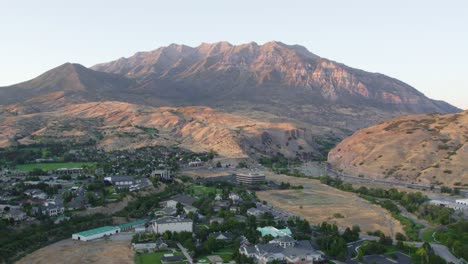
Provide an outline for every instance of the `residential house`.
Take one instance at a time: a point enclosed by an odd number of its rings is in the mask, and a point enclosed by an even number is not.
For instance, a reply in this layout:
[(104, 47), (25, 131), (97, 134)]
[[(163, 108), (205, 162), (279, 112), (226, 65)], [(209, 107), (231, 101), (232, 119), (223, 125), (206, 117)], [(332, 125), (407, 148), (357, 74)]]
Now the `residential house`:
[(38, 199), (45, 199), (47, 198), (47, 194), (41, 190), (39, 189), (29, 189), (25, 191), (24, 190), (24, 194), (33, 198)]
[(314, 249), (308, 240), (296, 241), (290, 235), (272, 240), (267, 244), (260, 244), (252, 246), (241, 246), (239, 250), (240, 253), (253, 258), (259, 263), (264, 264), (274, 261), (278, 261), (286, 263), (302, 264), (323, 263), (325, 262), (323, 254)]
[(225, 241), (231, 241), (233, 238), (233, 234), (230, 232), (214, 232), (209, 235), (210, 237), (214, 237), (216, 240)]

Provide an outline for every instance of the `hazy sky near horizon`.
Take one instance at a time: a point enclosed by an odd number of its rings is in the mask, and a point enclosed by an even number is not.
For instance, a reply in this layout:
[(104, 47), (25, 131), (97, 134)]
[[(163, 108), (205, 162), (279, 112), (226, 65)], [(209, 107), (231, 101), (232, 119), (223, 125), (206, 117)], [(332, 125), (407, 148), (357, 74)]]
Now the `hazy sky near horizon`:
[(273, 40), (302, 45), (317, 55), (371, 72), (379, 72), (406, 82), (433, 99), (444, 100), (463, 109), (468, 109), (468, 0), (437, 1), (433, 0), (394, 0), (390, 1), (358, 0), (301, 1), (247, 0), (226, 1), (218, 0), (155, 1), (147, 0), (122, 1), (94, 0), (66, 1), (60, 0), (22, 1), (0, 0), (0, 87), (30, 79), (52, 68), (67, 62), (79, 63), (89, 67), (95, 64), (133, 55), (135, 52), (151, 50), (174, 43), (196, 46), (203, 42), (215, 42), (223, 40), (238, 44), (254, 41), (260, 44)]

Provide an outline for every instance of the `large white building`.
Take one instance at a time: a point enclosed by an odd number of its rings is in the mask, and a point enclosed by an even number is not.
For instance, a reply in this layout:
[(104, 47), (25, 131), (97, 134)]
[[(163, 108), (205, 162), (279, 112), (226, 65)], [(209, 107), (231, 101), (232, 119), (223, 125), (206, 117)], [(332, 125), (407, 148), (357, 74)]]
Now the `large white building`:
[(153, 222), (152, 226), (154, 233), (161, 234), (162, 234), (167, 231), (176, 232), (182, 232), (184, 231), (189, 232), (193, 232), (193, 222), (191, 219), (187, 219), (168, 216), (168, 217), (159, 218)]
[(237, 183), (247, 184), (251, 185), (252, 184), (259, 184), (265, 182), (265, 176), (264, 174), (252, 173), (243, 174), (245, 173), (238, 173), (240, 174), (236, 174), (236, 179)]
[(108, 236), (119, 233), (121, 231), (120, 227), (112, 226), (106, 226), (102, 227), (85, 231), (73, 234), (72, 239), (76, 240), (85, 241), (89, 241), (95, 239), (101, 238), (105, 236)]

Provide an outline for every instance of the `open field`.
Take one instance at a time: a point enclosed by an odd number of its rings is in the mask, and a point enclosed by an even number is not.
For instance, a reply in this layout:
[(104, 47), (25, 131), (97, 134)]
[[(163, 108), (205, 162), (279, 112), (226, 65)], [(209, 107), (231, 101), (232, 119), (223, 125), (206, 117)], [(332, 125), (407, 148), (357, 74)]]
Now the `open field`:
[(17, 262), (19, 264), (42, 264), (57, 263), (78, 264), (89, 263), (112, 264), (134, 264), (134, 253), (130, 246), (130, 241), (105, 241), (101, 240), (97, 241), (84, 242), (67, 239), (40, 249), (28, 255)]
[[(161, 263), (161, 259), (164, 255), (165, 254), (172, 254), (175, 256), (183, 255), (179, 252), (165, 251), (161, 251), (159, 252), (149, 253), (141, 254), (137, 253), (135, 256), (135, 263), (138, 264), (150, 264)], [(180, 263), (184, 263), (186, 262), (182, 262)]]
[(60, 168), (79, 168), (85, 166), (93, 166), (96, 164), (92, 162), (67, 162), (65, 163), (44, 163), (28, 164), (18, 165), (15, 167), (19, 170), (26, 171), (31, 171), (35, 169), (41, 169), (46, 171), (50, 170), (54, 170)]
[[(394, 235), (398, 232), (404, 233), (401, 224), (396, 220), (384, 209), (377, 205), (371, 204), (363, 199), (352, 193), (344, 192), (322, 184), (317, 180), (292, 177), (284, 175), (267, 174), (267, 180), (288, 182), (293, 185), (303, 185), (305, 189), (299, 190), (276, 190), (257, 192), (257, 196), (262, 200), (264, 200), (276, 207), (303, 217), (313, 224), (318, 224), (324, 221), (335, 223), (341, 228), (351, 227), (353, 225), (359, 225), (363, 232), (369, 231), (380, 230), (388, 235)], [(333, 217), (339, 214), (345, 217)]]
[(197, 258), (199, 262), (208, 263), (209, 263), (209, 261), (208, 256), (217, 255), (223, 259), (223, 262), (227, 263), (228, 262), (232, 260), (232, 256), (234, 251), (233, 248), (223, 248), (225, 249), (220, 249), (220, 250), (211, 254)]
[(221, 193), (222, 190), (221, 189), (217, 189), (214, 187), (209, 187), (198, 185), (192, 185), (188, 187), (188, 190), (193, 192), (193, 195), (198, 196), (205, 196), (209, 194), (210, 193)]
[(227, 170), (219, 169), (214, 169), (212, 170), (204, 168), (184, 168), (181, 173), (181, 175), (187, 176), (193, 178), (201, 177), (202, 178), (206, 178), (222, 176), (228, 176), (232, 174), (232, 171), (225, 169)]

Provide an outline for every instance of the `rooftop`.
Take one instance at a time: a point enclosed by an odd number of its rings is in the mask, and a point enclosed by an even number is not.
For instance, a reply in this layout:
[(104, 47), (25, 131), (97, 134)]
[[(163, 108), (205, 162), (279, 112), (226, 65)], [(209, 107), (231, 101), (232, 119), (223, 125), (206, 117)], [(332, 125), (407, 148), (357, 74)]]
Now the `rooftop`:
[(106, 226), (102, 227), (89, 230), (83, 231), (75, 234), (82, 236), (87, 237), (102, 233), (115, 230), (118, 230), (119, 228), (115, 226)]
[(154, 221), (159, 224), (170, 223), (177, 223), (188, 222), (192, 222), (192, 220), (190, 219), (181, 218), (173, 217), (163, 217), (158, 219)]
[(268, 227), (260, 227), (256, 229), (261, 232), (262, 236), (270, 235), (276, 238), (276, 237), (289, 236), (293, 234), (289, 228), (279, 229), (276, 228), (271, 226), (266, 226)]
[(139, 220), (135, 221), (119, 225), (119, 228), (124, 229), (130, 228), (136, 226), (145, 224), (147, 222), (144, 220)]

